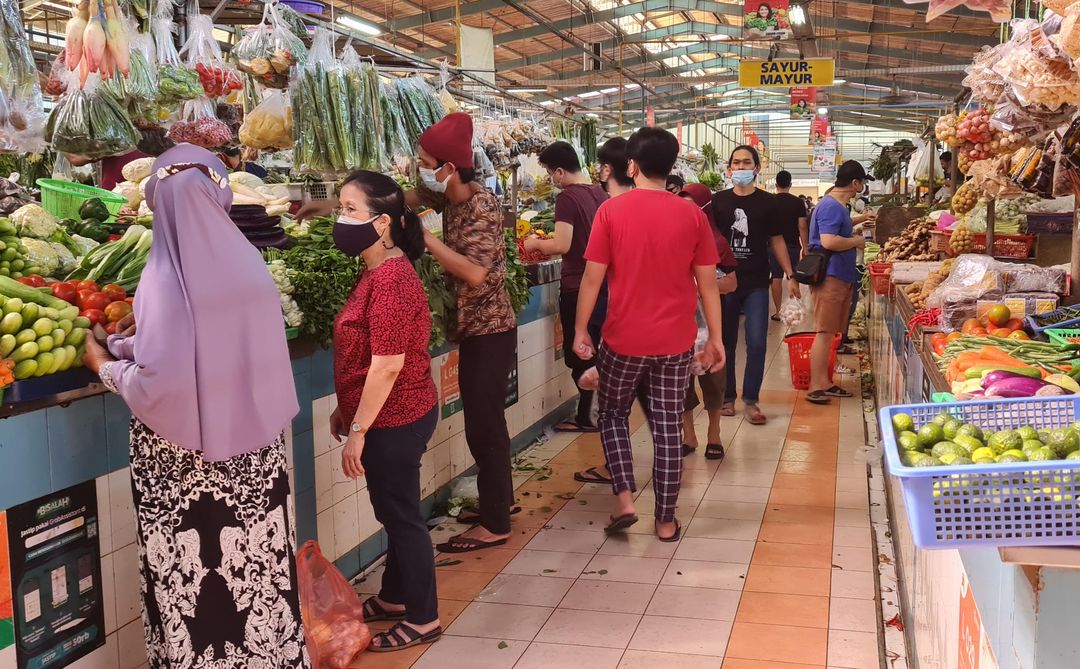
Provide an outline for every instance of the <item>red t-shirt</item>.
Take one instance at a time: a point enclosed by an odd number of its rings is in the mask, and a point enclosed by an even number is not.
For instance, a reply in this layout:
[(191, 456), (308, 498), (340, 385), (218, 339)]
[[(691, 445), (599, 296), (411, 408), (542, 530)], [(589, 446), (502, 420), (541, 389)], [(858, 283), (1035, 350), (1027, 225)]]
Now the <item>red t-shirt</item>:
[(112, 190), (116, 185), (124, 180), (122, 173), (122, 168), (129, 163), (137, 159), (151, 157), (137, 149), (122, 155), (103, 158), (100, 162), (101, 173), (100, 188), (107, 190)]
[(365, 271), (334, 322), (334, 354), (335, 384), (339, 408), (350, 425), (357, 410), (373, 355), (386, 356), (405, 354), (404, 365), (381, 411), (371, 427), (386, 428), (402, 426), (416, 421), (425, 416), (437, 403), (437, 394), (431, 372), (428, 345), (430, 336), (431, 318), (427, 298), (415, 269), (406, 257), (396, 257), (385, 261), (373, 270)]
[(562, 255), (560, 291), (566, 293), (578, 291), (585, 266), (584, 254), (587, 246), (595, 214), (599, 206), (608, 199), (607, 194), (599, 185), (572, 184), (568, 186), (556, 197), (554, 211), (554, 221), (569, 223), (574, 228), (569, 250)]
[(605, 343), (616, 353), (629, 356), (671, 355), (685, 352), (693, 348), (698, 330), (695, 319), (698, 292), (693, 272), (694, 266), (716, 266), (719, 260), (711, 227), (703, 212), (691, 202), (662, 190), (636, 189), (605, 202), (598, 210), (585, 256), (588, 261), (606, 265), (609, 294), (608, 309), (602, 332)]

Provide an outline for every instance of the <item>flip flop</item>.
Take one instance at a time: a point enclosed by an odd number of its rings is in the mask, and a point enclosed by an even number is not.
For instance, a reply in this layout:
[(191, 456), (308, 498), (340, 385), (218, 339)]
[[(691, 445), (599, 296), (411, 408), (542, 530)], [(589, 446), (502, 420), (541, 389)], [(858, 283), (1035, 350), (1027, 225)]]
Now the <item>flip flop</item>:
[(725, 402), (722, 406), (719, 413), (723, 416), (735, 416), (735, 406), (734, 402)]
[(580, 472), (575, 472), (574, 476), (574, 480), (578, 482), (586, 483), (611, 484), (613, 479), (602, 474), (598, 467), (590, 467)]
[(767, 418), (756, 404), (751, 404), (746, 406), (746, 417), (748, 422), (752, 425), (763, 425), (767, 423)]
[(595, 426), (584, 426), (574, 421), (565, 421), (554, 426), (553, 430), (558, 433), (595, 433), (599, 431), (599, 428)]
[(708, 443), (705, 452), (705, 458), (709, 460), (716, 460), (723, 461), (726, 454), (725, 450), (722, 444), (718, 443)]
[[(475, 524), (480, 522), (479, 510), (474, 507), (463, 508), (457, 517), (457, 522), (463, 524)], [(510, 509), (510, 516), (519, 514), (522, 510), (521, 506), (515, 506)]]
[(778, 322), (780, 321), (780, 317), (779, 314), (773, 314), (770, 318), (770, 320)]
[(406, 611), (391, 611), (382, 606), (376, 597), (372, 596), (365, 600), (362, 607), (364, 616), (364, 621), (368, 622), (381, 621), (397, 621), (404, 620), (406, 615)]
[(823, 391), (825, 395), (832, 397), (845, 398), (849, 398), (854, 397), (852, 393), (838, 386), (835, 385)]
[(658, 534), (657, 537), (661, 542), (670, 543), (678, 542), (680, 540), (682, 527), (678, 519), (675, 519), (674, 522), (676, 526), (675, 532), (669, 537), (660, 537)]
[(499, 546), (506, 544), (509, 538), (505, 538), (492, 541), (484, 541), (459, 535), (450, 539), (446, 542), (436, 545), (436, 550), (442, 553), (455, 554), (466, 553)]
[(631, 513), (629, 514), (624, 514), (617, 517), (613, 517), (609, 525), (605, 527), (605, 532), (610, 534), (611, 533), (620, 532), (636, 524), (639, 520), (636, 514)]
[(696, 452), (697, 448), (695, 447), (691, 447), (685, 444), (682, 444), (681, 449), (681, 457), (685, 458), (686, 457)]
[(826, 405), (831, 404), (831, 399), (826, 393), (826, 391), (820, 390), (809, 392), (806, 396), (807, 401), (819, 405)]
[(443, 633), (442, 627), (437, 627), (426, 634), (422, 634), (410, 626), (398, 623), (385, 632), (374, 635), (368, 648), (369, 652), (392, 652), (418, 645), (430, 644), (440, 639)]

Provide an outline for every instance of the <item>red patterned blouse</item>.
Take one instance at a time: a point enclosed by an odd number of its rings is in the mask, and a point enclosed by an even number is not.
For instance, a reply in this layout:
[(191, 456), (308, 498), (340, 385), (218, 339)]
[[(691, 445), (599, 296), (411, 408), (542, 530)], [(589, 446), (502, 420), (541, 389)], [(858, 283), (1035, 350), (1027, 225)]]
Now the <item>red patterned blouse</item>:
[(386, 260), (373, 270), (365, 271), (337, 317), (334, 329), (334, 355), (335, 383), (339, 407), (350, 425), (357, 410), (373, 356), (389, 356), (405, 354), (404, 364), (387, 400), (371, 428), (389, 428), (409, 424), (425, 416), (437, 403), (437, 394), (430, 368), (429, 344), (431, 319), (427, 297), (416, 271), (408, 259), (402, 256)]

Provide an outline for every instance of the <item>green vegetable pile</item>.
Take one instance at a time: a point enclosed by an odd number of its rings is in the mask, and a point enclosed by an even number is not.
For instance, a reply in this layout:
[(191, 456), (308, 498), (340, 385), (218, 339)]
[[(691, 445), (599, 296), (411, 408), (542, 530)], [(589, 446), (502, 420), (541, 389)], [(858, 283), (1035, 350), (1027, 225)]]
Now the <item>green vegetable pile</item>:
[(530, 290), (528, 279), (524, 263), (522, 263), (518, 254), (517, 243), (514, 229), (504, 230), (505, 248), (505, 258), (506, 270), (505, 281), (512, 307), (516, 314), (520, 314), (529, 300)]
[(152, 231), (140, 225), (131, 225), (120, 239), (96, 247), (85, 255), (77, 268), (67, 276), (68, 280), (90, 279), (100, 284), (117, 283), (130, 294), (136, 290), (147, 261), (152, 242)]
[(301, 332), (313, 338), (323, 347), (330, 347), (333, 340), (334, 321), (356, 284), (360, 266), (357, 259), (350, 258), (336, 249), (316, 249), (298, 245), (281, 255), (271, 254), (268, 259), (273, 260), (279, 257), (285, 261), (294, 290), (292, 295), (304, 315)]
[(415, 153), (417, 148), (420, 135), (429, 127), (445, 116), (445, 111), (436, 93), (420, 75), (395, 80), (394, 88), (402, 114), (408, 139), (409, 153)]
[(26, 250), (16, 235), (15, 226), (7, 218), (0, 218), (0, 276), (16, 279), (20, 278), (26, 274), (32, 274), (37, 268), (29, 266), (25, 258)]
[(416, 262), (416, 268), (427, 295), (432, 320), (429, 348), (436, 349), (446, 344), (447, 340), (447, 333), (453, 329), (456, 318), (456, 296), (450, 287), (444, 270), (430, 253), (426, 253)]
[(73, 366), (81, 366), (85, 340), (90, 324), (90, 320), (78, 316), (78, 308), (45, 292), (21, 284), (7, 277), (0, 276), (0, 358), (9, 358), (16, 364), (13, 373), (16, 381), (64, 371)]
[(158, 67), (158, 99), (163, 102), (170, 102), (174, 103), (179, 101), (196, 99), (203, 95), (204, 91), (197, 72), (182, 65), (163, 64)]

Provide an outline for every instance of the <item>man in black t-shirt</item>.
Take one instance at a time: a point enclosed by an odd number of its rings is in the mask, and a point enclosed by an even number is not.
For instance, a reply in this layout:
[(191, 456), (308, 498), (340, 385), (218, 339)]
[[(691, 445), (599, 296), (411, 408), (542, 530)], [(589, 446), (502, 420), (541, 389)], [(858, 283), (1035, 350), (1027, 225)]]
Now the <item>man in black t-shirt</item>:
[[(777, 212), (776, 221), (784, 238), (790, 260), (793, 266), (797, 264), (807, 249), (809, 229), (805, 204), (801, 198), (790, 193), (792, 182), (792, 174), (784, 169), (776, 175), (776, 194)], [(774, 309), (772, 320), (779, 321), (779, 313), (783, 297), (783, 270), (770, 250), (769, 256), (772, 281), (771, 291)]]

